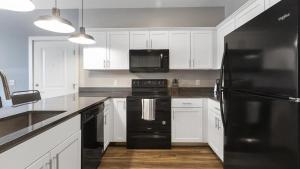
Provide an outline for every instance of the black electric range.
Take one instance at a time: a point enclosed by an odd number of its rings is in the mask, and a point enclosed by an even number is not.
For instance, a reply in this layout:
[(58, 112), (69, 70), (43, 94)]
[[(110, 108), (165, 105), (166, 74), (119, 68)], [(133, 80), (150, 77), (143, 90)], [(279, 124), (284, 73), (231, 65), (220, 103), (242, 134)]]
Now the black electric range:
[(132, 80), (132, 95), (127, 97), (127, 148), (132, 149), (167, 149), (171, 148), (171, 96), (169, 95), (168, 84), (168, 80), (164, 79), (140, 79), (138, 80)]

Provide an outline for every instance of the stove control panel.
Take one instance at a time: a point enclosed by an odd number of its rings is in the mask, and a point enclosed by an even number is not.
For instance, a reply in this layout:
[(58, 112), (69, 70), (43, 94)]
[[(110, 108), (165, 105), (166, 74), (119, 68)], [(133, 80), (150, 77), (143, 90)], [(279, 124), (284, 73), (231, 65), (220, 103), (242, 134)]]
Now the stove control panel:
[(168, 88), (168, 80), (166, 79), (133, 79), (132, 82), (132, 88)]

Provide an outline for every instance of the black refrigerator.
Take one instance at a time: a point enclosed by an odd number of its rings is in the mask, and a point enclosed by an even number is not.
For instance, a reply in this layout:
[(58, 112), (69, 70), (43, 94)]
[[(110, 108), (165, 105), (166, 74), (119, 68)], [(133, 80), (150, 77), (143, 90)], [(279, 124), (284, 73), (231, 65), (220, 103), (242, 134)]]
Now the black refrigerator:
[(225, 37), (225, 48), (221, 73), (222, 87), (221, 108), (223, 124), (225, 129), (224, 133), (224, 169), (300, 169), (300, 153), (299, 139), (300, 133), (299, 126), (300, 122), (299, 109), (299, 61), (298, 57), (299, 7), (298, 0), (284, 0), (277, 4)]

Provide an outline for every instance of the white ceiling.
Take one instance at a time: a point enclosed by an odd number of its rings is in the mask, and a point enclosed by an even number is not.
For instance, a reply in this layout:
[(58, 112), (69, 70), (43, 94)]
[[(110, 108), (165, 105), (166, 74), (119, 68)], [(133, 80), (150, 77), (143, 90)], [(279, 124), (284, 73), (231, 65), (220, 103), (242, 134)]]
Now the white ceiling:
[[(180, 7), (215, 7), (224, 6), (225, 4), (224, 0), (84, 0), (85, 8), (157, 8)], [(57, 0), (58, 2), (58, 7), (64, 9), (72, 9), (81, 8), (81, 0)], [(54, 0), (33, 0), (34, 3), (38, 9), (49, 9), (53, 7), (54, 5)]]

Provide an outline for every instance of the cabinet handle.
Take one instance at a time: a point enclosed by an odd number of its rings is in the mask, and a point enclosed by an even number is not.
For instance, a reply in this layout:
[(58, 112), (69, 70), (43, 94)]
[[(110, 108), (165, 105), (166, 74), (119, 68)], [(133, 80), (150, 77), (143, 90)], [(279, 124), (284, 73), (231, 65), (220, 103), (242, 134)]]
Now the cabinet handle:
[(217, 119), (215, 116), (215, 128), (218, 128), (218, 125), (217, 122), (218, 124)]
[(181, 104), (187, 105), (191, 105), (193, 103), (188, 102), (184, 102)]
[(104, 60), (104, 68), (106, 68), (106, 60)]
[(193, 68), (195, 68), (195, 59), (193, 59)]
[(54, 156), (52, 160), (52, 164), (51, 168), (54, 169), (58, 169), (58, 165), (57, 158), (58, 158), (56, 154), (55, 158)]
[(146, 40), (146, 48), (149, 48), (148, 44), (148, 40)]
[(174, 114), (175, 114), (173, 109), (172, 114), (173, 114), (172, 119), (175, 120)]
[(220, 109), (216, 107), (214, 107), (215, 110), (220, 111)]
[(189, 59), (189, 67), (191, 68), (192, 67), (191, 63), (191, 59)]
[(124, 100), (123, 105), (124, 110), (126, 110), (126, 102)]
[(104, 119), (104, 124), (106, 125), (107, 124), (106, 119), (107, 116), (105, 114)]
[(151, 41), (151, 50), (153, 47), (152, 38)]
[(47, 169), (51, 169), (52, 168), (51, 165), (51, 158), (49, 161), (45, 163), (45, 168)]

